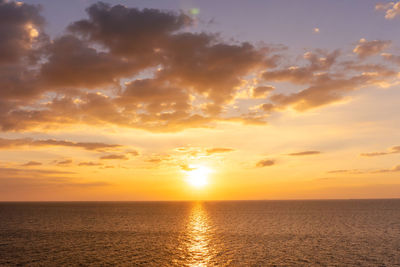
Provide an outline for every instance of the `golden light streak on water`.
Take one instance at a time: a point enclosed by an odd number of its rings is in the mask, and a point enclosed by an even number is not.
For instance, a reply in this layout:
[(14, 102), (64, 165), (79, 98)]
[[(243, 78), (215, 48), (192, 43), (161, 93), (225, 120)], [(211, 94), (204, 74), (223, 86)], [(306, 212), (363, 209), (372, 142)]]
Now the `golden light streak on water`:
[(188, 266), (198, 267), (203, 266), (207, 266), (211, 259), (211, 255), (209, 245), (209, 241), (211, 234), (211, 229), (209, 223), (207, 214), (202, 203), (198, 202), (200, 203), (195, 203), (193, 207), (189, 216), (189, 221), (187, 229), (188, 235), (187, 249), (191, 257), (188, 262)]

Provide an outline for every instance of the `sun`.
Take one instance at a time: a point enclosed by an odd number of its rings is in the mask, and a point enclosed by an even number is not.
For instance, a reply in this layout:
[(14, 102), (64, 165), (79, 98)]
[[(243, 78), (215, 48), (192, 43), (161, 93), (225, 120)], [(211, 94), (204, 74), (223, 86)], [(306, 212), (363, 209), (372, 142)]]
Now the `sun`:
[(190, 185), (196, 188), (202, 188), (208, 184), (208, 180), (209, 174), (213, 171), (209, 168), (204, 166), (201, 166), (189, 165), (189, 170), (185, 171), (187, 177), (186, 180)]

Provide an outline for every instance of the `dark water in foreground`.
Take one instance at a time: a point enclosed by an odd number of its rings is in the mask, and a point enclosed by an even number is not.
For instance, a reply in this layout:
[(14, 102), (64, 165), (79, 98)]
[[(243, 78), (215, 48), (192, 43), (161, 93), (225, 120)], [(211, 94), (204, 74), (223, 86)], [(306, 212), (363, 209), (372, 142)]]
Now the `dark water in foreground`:
[(61, 266), (113, 265), (144, 266), (304, 266), (400, 266), (400, 200), (337, 200), (335, 201), (271, 201), (215, 202), (181, 202), (171, 203), (154, 202), (49, 203), (0, 203), (0, 265)]

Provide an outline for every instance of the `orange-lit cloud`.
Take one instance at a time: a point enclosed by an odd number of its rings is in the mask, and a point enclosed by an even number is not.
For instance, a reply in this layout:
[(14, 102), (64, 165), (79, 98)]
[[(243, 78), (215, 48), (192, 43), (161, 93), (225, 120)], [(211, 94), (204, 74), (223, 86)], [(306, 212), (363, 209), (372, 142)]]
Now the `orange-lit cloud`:
[[(281, 41), (265, 35), (262, 42), (230, 39), (226, 32), (212, 33), (195, 28), (196, 18), (181, 11), (146, 9), (100, 3), (90, 5), (84, 18), (65, 22), (70, 26), (55, 33), (52, 25), (51, 35), (46, 34), (47, 23), (39, 6), (0, 0), (0, 162), (0, 192), (6, 192), (5, 188), (38, 188), (52, 194), (53, 189), (69, 189), (70, 199), (80, 199), (71, 192), (99, 189), (96, 196), (106, 199), (143, 199), (192, 198), (181, 183), (183, 172), (193, 170), (192, 166), (207, 166), (214, 171), (210, 178), (210, 194), (203, 194), (205, 198), (223, 198), (229, 194), (234, 199), (237, 191), (248, 192), (242, 198), (260, 197), (270, 197), (265, 193), (276, 184), (276, 192), (282, 192), (293, 186), (283, 185), (279, 179), (309, 186), (309, 180), (321, 174), (338, 177), (355, 175), (345, 182), (358, 184), (379, 182), (377, 173), (384, 173), (386, 183), (395, 183), (398, 167), (391, 168), (394, 156), (367, 159), (357, 156), (360, 151), (372, 151), (369, 145), (385, 128), (385, 137), (395, 142), (396, 122), (396, 90), (376, 90), (380, 88), (396, 88), (400, 83), (399, 69), (400, 61), (395, 40), (336, 40), (345, 43), (338, 47), (329, 42), (329, 49), (317, 48), (328, 43), (299, 44), (308, 50), (302, 50), (296, 45), (270, 44)], [(400, 153), (398, 146), (384, 151), (361, 153), (365, 158)], [(255, 186), (242, 177), (264, 178), (266, 172), (271, 178)], [(376, 7), (386, 11), (396, 10), (397, 3)], [(309, 25), (304, 34), (315, 40), (321, 39), (311, 33)], [(317, 145), (325, 150), (306, 150)], [(56, 194), (54, 200), (64, 195)], [(321, 33), (316, 27), (314, 33)]]
[(34, 178), (38, 176), (45, 176), (64, 175), (74, 174), (74, 172), (67, 171), (63, 171), (48, 169), (32, 169), (18, 168), (0, 167), (0, 177), (5, 178), (13, 178), (30, 177)]
[(381, 156), (391, 154), (395, 154), (400, 153), (400, 146), (393, 146), (395, 147), (391, 147), (388, 151), (372, 152), (363, 153), (359, 154), (362, 156), (369, 157)]
[(375, 9), (378, 10), (382, 10), (386, 12), (385, 14), (385, 18), (391, 20), (389, 19), (394, 19), (395, 17), (400, 16), (400, 1), (398, 2), (380, 3), (376, 4)]
[[(379, 65), (370, 72), (365, 71), (369, 66), (355, 61), (338, 62), (340, 52), (336, 51), (329, 53), (319, 50), (313, 53), (308, 51), (303, 57), (309, 63), (304, 66), (294, 66), (288, 67), (278, 70), (268, 71), (264, 73), (262, 77), (267, 81), (281, 82), (290, 82), (294, 84), (309, 86), (292, 94), (276, 93), (270, 96), (271, 103), (266, 103), (264, 110), (281, 109), (290, 106), (299, 111), (303, 111), (327, 105), (343, 100), (346, 94), (358, 89), (368, 86), (380, 86), (393, 80), (397, 80), (397, 72), (387, 67)], [(336, 65), (344, 65), (346, 68), (335, 69)]]
[(395, 63), (400, 66), (400, 56), (391, 54), (389, 53), (382, 53), (381, 56), (388, 61)]
[(206, 150), (207, 154), (211, 154), (210, 155), (212, 154), (219, 153), (225, 153), (233, 151), (235, 149), (229, 148), (211, 148)]
[(265, 167), (275, 165), (276, 161), (275, 163), (275, 160), (265, 159), (267, 160), (260, 160), (260, 161), (256, 163), (256, 167)]
[[(97, 3), (87, 8), (88, 18), (70, 23), (66, 33), (52, 40), (41, 38), (35, 46), (26, 46), (24, 53), (17, 53), (0, 66), (0, 81), (3, 85), (0, 104), (0, 130), (8, 131), (55, 129), (79, 124), (100, 125), (114, 125), (160, 132), (170, 132), (199, 127), (212, 127), (214, 123), (219, 121), (240, 122), (248, 124), (264, 124), (271, 113), (283, 111), (288, 107), (303, 111), (341, 101), (349, 92), (372, 85), (390, 84), (397, 73), (384, 66), (374, 73), (363, 71), (356, 60), (346, 62), (348, 67), (352, 66), (352, 72), (338, 71), (338, 67), (344, 64), (340, 59), (341, 53), (338, 49), (330, 52), (317, 49), (304, 54), (305, 65), (284, 65), (282, 59), (284, 50), (265, 45), (256, 46), (246, 42), (234, 43), (221, 40), (217, 35), (208, 33), (195, 33), (185, 30), (192, 24), (191, 17), (184, 14), (150, 9), (140, 10), (119, 5), (113, 6), (103, 3)], [(20, 36), (18, 30), (25, 27), (27, 23), (40, 30), (39, 36), (45, 34), (42, 28), (44, 20), (36, 6), (26, 4), (20, 5), (5, 2), (0, 5), (0, 11), (9, 9), (23, 17), (17, 26), (2, 30), (12, 32), (12, 36)], [(265, 99), (264, 104), (257, 103), (259, 108), (242, 109), (232, 112), (238, 94), (248, 75), (255, 75), (255, 85), (251, 93), (254, 101)], [(387, 41), (367, 41), (362, 39), (354, 50), (361, 59), (381, 52), (391, 44)], [(283, 93), (279, 85), (282, 81), (304, 86), (303, 90), (289, 94)], [(26, 58), (34, 53), (30, 67), (15, 62)], [(0, 48), (1, 52), (12, 55), (8, 47)], [(265, 82), (277, 83), (273, 87)]]
[(371, 56), (376, 55), (380, 53), (385, 49), (389, 47), (391, 43), (390, 41), (375, 40), (371, 41), (367, 41), (367, 40), (363, 38), (361, 39), (360, 39), (357, 45), (353, 50), (353, 52), (359, 56), (361, 58), (365, 58)]
[(302, 152), (297, 152), (288, 154), (288, 155), (293, 156), (303, 156), (312, 155), (321, 154), (321, 152), (319, 151), (300, 151)]
[(22, 166), (28, 167), (33, 166), (39, 166), (43, 164), (40, 162), (34, 161), (30, 161), (26, 163), (21, 165)]
[(104, 164), (97, 162), (92, 162), (88, 161), (90, 162), (81, 162), (77, 165), (80, 166), (101, 166)]
[(66, 160), (58, 160), (57, 162), (57, 159), (54, 163), (59, 166), (63, 166), (72, 164), (73, 160), (69, 159), (64, 159)]
[(253, 97), (256, 98), (265, 98), (269, 92), (270, 92), (275, 89), (273, 86), (260, 86), (253, 89)]
[(344, 174), (342, 173), (349, 174), (359, 174), (357, 175), (364, 174), (378, 174), (385, 173), (400, 172), (400, 165), (396, 165), (391, 168), (377, 169), (367, 169), (363, 170), (357, 169), (348, 169), (336, 170), (328, 171), (328, 173), (333, 174)]
[(52, 139), (38, 140), (28, 138), (22, 139), (10, 139), (0, 138), (0, 149), (10, 149), (27, 146), (32, 147), (61, 146), (68, 147), (72, 147), (84, 149), (89, 150), (100, 150), (98, 151), (117, 148), (121, 147), (121, 145), (112, 144), (108, 144), (95, 142), (75, 142), (63, 140), (56, 140)]
[(100, 157), (101, 160), (126, 160), (130, 159), (125, 155), (121, 154), (108, 154), (110, 155), (105, 155)]

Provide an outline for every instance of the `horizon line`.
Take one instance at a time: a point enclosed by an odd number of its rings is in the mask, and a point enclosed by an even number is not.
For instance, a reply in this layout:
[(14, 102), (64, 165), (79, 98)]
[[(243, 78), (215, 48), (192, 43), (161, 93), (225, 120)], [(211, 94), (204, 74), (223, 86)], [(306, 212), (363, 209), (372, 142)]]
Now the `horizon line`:
[(119, 202), (123, 203), (132, 202), (143, 202), (141, 203), (150, 202), (249, 202), (272, 201), (342, 201), (365, 200), (400, 200), (400, 196), (395, 198), (338, 198), (310, 199), (312, 198), (304, 199), (250, 199), (216, 200), (18, 200), (6, 201), (0, 200), (0, 203), (78, 203), (78, 202), (82, 203), (84, 202), (89, 203), (112, 202)]

